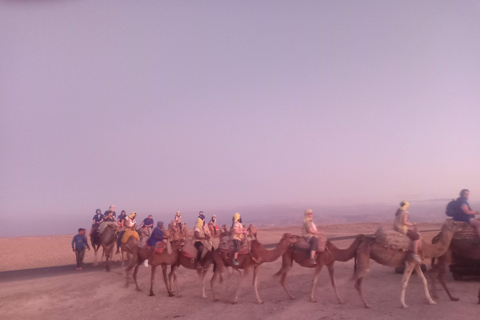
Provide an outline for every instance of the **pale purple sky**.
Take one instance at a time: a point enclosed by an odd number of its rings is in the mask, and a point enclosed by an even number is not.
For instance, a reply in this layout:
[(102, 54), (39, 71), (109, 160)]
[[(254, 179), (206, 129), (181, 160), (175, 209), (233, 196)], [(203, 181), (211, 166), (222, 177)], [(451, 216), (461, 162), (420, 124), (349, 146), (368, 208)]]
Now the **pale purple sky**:
[(303, 207), (401, 201), (456, 197), (461, 188), (470, 188), (472, 200), (480, 198), (480, 1), (229, 1), (18, 1), (0, 2), (0, 214), (7, 219), (7, 228), (19, 225), (16, 215), (41, 216), (51, 219), (81, 216), (86, 227), (97, 206), (104, 210), (112, 203), (120, 210), (173, 215), (176, 210), (197, 212), (206, 208), (233, 208), (247, 205), (294, 204)]

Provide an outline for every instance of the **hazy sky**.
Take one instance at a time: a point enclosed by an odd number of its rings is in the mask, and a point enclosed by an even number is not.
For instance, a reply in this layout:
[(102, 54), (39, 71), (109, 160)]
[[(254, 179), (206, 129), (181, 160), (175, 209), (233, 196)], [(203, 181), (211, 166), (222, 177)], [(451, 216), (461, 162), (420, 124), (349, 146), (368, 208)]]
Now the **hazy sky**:
[(0, 1), (0, 212), (4, 229), (18, 226), (25, 216), (37, 221), (67, 220), (74, 216), (87, 226), (96, 208), (116, 204), (118, 210), (172, 214), (177, 210), (195, 212), (207, 208), (234, 208), (247, 205), (294, 204), (305, 206), (387, 202), (455, 197), (461, 188), (470, 188), (472, 200), (480, 198), (480, 1), (102, 1), (75, 0), (25, 1)]

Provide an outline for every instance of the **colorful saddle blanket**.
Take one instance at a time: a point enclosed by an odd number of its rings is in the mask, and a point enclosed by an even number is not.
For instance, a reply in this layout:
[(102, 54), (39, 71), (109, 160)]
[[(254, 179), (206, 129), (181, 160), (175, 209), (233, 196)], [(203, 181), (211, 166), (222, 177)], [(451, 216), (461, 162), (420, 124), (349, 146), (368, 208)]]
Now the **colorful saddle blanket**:
[[(220, 238), (219, 249), (224, 252), (229, 253), (234, 253), (234, 248), (233, 237), (230, 235), (225, 236)], [(241, 254), (248, 254), (250, 251), (250, 242), (245, 239), (240, 242), (240, 245), (238, 253)]]
[[(310, 250), (310, 243), (306, 240), (308, 239), (301, 237), (298, 241), (294, 243), (294, 247), (297, 249), (304, 250)], [(323, 252), (325, 251), (326, 243), (327, 239), (326, 238), (322, 233), (317, 236), (318, 240), (318, 245), (317, 252)]]
[(397, 249), (404, 251), (408, 251), (411, 246), (411, 240), (405, 235), (390, 228), (386, 227), (380, 227), (375, 234), (375, 242), (380, 245), (386, 248)]
[(479, 243), (480, 245), (480, 239), (474, 227), (470, 226), (467, 227), (459, 231), (455, 232), (452, 240), (455, 241), (468, 241), (474, 243)]

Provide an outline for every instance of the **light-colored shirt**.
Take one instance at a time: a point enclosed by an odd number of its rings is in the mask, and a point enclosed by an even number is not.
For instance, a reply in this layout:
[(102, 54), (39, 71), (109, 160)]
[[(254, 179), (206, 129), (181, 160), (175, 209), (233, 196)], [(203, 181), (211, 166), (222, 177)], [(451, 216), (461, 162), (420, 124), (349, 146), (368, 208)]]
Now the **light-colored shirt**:
[[(310, 219), (311, 220), (305, 220), (303, 225), (302, 228), (302, 236), (305, 238), (310, 239), (311, 237), (316, 235), (317, 229), (317, 228), (314, 222)], [(310, 233), (313, 232), (315, 233)]]
[[(241, 223), (237, 221), (234, 221), (234, 225), (233, 227), (235, 231), (244, 231), (242, 230), (244, 229)], [(235, 232), (233, 235), (233, 239), (238, 240), (242, 240), (244, 235), (243, 233), (237, 233)]]
[(394, 230), (400, 232), (404, 234), (406, 234), (408, 230), (408, 226), (406, 225), (405, 224), (405, 217), (406, 213), (408, 216), (408, 211), (399, 209), (396, 214), (395, 216), (394, 225)]

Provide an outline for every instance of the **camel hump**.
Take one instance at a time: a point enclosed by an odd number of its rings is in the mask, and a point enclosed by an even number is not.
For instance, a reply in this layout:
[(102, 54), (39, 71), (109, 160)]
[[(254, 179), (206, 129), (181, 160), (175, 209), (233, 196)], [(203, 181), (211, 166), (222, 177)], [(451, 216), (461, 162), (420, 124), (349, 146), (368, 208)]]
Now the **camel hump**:
[[(234, 247), (233, 238), (231, 235), (227, 235), (220, 238), (219, 249), (224, 252), (231, 253), (235, 252), (234, 251)], [(238, 253), (241, 254), (246, 254), (250, 252), (250, 241), (241, 241)]]
[(408, 251), (411, 245), (411, 240), (405, 235), (390, 228), (386, 227), (380, 227), (375, 234), (375, 242), (378, 244), (383, 246), (387, 248), (395, 249), (399, 249), (403, 251)]

